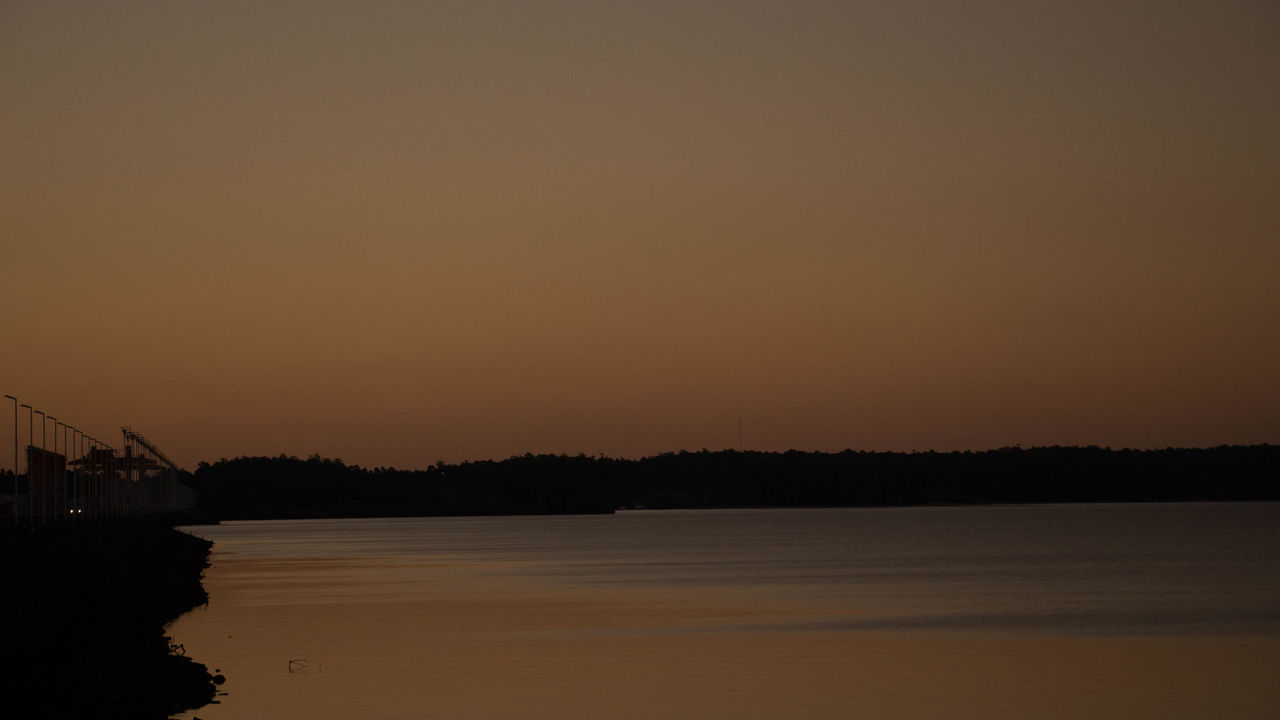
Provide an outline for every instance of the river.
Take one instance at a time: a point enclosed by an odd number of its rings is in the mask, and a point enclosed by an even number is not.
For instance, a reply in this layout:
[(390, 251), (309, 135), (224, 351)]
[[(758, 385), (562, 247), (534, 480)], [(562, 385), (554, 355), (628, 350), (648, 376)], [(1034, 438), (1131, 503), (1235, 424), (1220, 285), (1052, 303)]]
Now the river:
[(608, 516), (362, 519), (243, 522), (185, 528), (216, 543), (205, 583), (211, 602), (174, 622), (169, 632), (193, 657), (228, 676), (221, 702), (182, 716), (218, 720), (276, 717), (347, 718), (1275, 718), (1280, 712), (1280, 504), (1274, 503), (1165, 504), (684, 511), (627, 511)]

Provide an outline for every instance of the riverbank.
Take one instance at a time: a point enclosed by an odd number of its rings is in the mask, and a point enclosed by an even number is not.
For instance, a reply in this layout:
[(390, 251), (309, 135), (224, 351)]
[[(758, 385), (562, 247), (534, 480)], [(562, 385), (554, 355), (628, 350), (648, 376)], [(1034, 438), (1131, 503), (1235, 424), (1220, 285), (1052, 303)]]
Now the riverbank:
[(72, 524), (39, 530), (5, 528), (0, 533), (0, 577), (5, 578), (0, 600), (0, 692), (8, 716), (28, 718), (101, 718), (160, 719), (213, 701), (216, 689), (209, 668), (172, 650), (164, 626), (188, 610), (208, 601), (201, 581), (212, 543), (177, 531), (158, 519), (131, 519)]

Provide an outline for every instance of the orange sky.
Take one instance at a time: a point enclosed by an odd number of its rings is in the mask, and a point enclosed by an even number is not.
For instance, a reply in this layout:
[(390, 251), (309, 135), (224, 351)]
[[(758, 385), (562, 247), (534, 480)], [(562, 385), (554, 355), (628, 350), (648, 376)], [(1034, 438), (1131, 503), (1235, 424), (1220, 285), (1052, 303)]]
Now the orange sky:
[[(741, 416), (746, 446), (758, 449), (957, 449), (1039, 444), (1150, 446), (1280, 442), (1280, 41), (1280, 13), (1274, 3), (319, 2), (0, 3), (0, 389), (118, 444), (118, 426), (130, 423), (183, 465), (243, 454), (323, 454), (362, 464), (408, 466), (537, 451), (639, 456), (668, 450), (734, 447)], [(11, 405), (4, 401), (0, 437), (12, 435)], [(0, 463), (9, 468), (12, 442), (0, 442)]]

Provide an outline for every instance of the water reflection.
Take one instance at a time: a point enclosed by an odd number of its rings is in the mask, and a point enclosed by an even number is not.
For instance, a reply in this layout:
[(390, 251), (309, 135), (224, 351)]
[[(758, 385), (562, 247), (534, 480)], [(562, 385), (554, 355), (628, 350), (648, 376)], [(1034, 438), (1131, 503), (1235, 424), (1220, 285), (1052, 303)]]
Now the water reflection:
[(219, 665), (230, 679), (227, 702), (198, 712), (209, 720), (258, 717), (741, 717), (1274, 717), (1280, 703), (1271, 675), (1279, 660), (1280, 504), (1209, 505), (666, 513), (624, 513), (609, 517), (417, 519), (246, 523), (194, 530), (216, 540), (208, 608), (183, 618), (172, 630), (192, 654)]

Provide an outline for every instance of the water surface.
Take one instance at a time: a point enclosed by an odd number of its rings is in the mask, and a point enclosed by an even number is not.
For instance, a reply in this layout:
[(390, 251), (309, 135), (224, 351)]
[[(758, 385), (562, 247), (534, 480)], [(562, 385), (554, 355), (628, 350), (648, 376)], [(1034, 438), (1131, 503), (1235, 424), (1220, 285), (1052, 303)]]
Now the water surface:
[(210, 606), (182, 617), (170, 630), (191, 655), (229, 677), (222, 704), (193, 712), (206, 720), (268, 717), (355, 718), (635, 718), (1276, 717), (1280, 710), (1275, 678), (1280, 652), (1280, 504), (1236, 503), (876, 509), (621, 512), (612, 516), (375, 519), (231, 523), (188, 530), (215, 541), (213, 564), (206, 577)]

